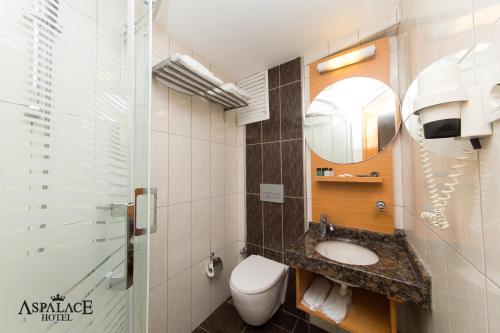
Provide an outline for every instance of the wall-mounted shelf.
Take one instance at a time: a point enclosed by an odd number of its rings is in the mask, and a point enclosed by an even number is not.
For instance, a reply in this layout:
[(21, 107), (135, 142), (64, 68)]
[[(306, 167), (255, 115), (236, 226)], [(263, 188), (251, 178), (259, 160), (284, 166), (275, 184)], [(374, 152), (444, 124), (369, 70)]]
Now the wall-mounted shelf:
[(385, 180), (384, 179), (383, 177), (355, 177), (357, 176), (350, 177), (328, 176), (314, 176), (314, 181), (321, 182), (332, 182), (353, 183), (381, 183)]
[(224, 91), (216, 85), (181, 64), (177, 63), (170, 59), (166, 59), (153, 67), (152, 73), (154, 78), (172, 88), (185, 93), (195, 94), (222, 106), (225, 111), (231, 110), (237, 108), (243, 107), (248, 105), (248, 103), (238, 96), (230, 92)]
[[(344, 321), (338, 324), (339, 327), (349, 332), (358, 333), (395, 333), (397, 330), (397, 315), (395, 309), (395, 302), (389, 299), (383, 295), (374, 293), (360, 288), (353, 289), (352, 303), (350, 304), (347, 316)], [(312, 315), (320, 318), (335, 325), (336, 323), (321, 312), (312, 310), (301, 304), (302, 297), (316, 275), (317, 274), (302, 269), (296, 268), (296, 307)]]

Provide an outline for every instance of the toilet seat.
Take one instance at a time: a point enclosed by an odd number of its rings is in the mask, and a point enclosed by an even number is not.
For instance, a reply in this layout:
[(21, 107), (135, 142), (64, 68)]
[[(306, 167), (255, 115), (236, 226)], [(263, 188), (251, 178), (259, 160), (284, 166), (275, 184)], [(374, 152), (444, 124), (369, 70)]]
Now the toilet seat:
[(263, 292), (270, 288), (282, 277), (283, 273), (287, 268), (287, 266), (269, 259), (256, 255), (251, 255), (240, 263), (233, 271), (230, 280), (230, 284), (232, 288), (242, 294), (251, 295)]

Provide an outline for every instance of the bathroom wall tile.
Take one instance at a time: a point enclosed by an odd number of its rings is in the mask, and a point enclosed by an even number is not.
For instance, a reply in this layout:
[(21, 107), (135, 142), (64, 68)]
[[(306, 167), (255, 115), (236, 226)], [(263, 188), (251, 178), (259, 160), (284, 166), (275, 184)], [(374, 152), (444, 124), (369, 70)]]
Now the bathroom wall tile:
[(264, 257), (265, 257), (272, 260), (277, 262), (282, 263), (284, 262), (284, 257), (283, 252), (279, 252), (265, 248), (263, 249)]
[(186, 45), (183, 43), (177, 40), (172, 37), (170, 37), (170, 57), (177, 53), (183, 54), (185, 55), (192, 56), (193, 54), (192, 50)]
[(498, 198), (500, 198), (500, 179), (498, 175), (498, 170), (500, 170), (500, 157), (498, 153), (500, 146), (500, 123), (494, 123), (494, 132), (492, 137), (483, 139), (483, 147), (480, 153), (480, 165), (481, 175), (480, 179), (481, 185), (482, 212), (483, 224), (485, 264), (486, 275), (499, 286), (500, 284), (500, 261), (497, 256), (500, 252), (500, 243), (498, 240), (500, 236), (500, 205), (498, 205)]
[(284, 189), (284, 196), (303, 197), (304, 193), (303, 166), (303, 153), (302, 155), (303, 144), (303, 140), (294, 140), (290, 141), (282, 141), (282, 156), (283, 160), (282, 162), (283, 170), (282, 170)]
[(209, 260), (205, 259), (193, 265), (191, 269), (192, 283), (192, 298), (191, 302), (192, 306), (192, 317), (191, 324), (193, 329), (199, 326), (210, 314), (210, 280), (206, 274), (206, 270)]
[(168, 140), (169, 136), (165, 133), (155, 131), (151, 131), (151, 186), (155, 187), (157, 188), (158, 202), (157, 201), (158, 206), (165, 206), (168, 202), (168, 164), (169, 160), (168, 155), (169, 147)]
[(483, 275), (468, 262), (453, 250), (447, 247), (447, 257), (448, 279), (450, 316), (451, 332), (456, 333), (483, 332), (487, 332), (486, 311), (486, 305), (485, 298), (486, 292), (485, 279)]
[(226, 111), (224, 112), (225, 120), (225, 144), (230, 145), (236, 145), (237, 136), (236, 115), (236, 111), (234, 110), (232, 111)]
[(211, 196), (219, 196), (224, 195), (225, 187), (225, 164), (224, 160), (225, 156), (225, 148), (223, 144), (215, 143), (211, 143), (211, 191)]
[(169, 89), (169, 133), (187, 136), (191, 136), (191, 96), (189, 95), (178, 92), (172, 89)]
[(232, 242), (226, 245), (226, 262), (224, 263), (225, 267), (224, 266), (225, 272), (226, 285), (225, 283), (226, 289), (226, 299), (232, 296), (231, 295), (229, 280), (232, 272), (239, 262), (239, 245), (237, 241)]
[(259, 144), (255, 145), (246, 145), (246, 189), (247, 193), (260, 193), (260, 185), (262, 181), (262, 145)]
[(225, 137), (224, 111), (221, 106), (212, 103), (210, 106), (210, 115), (211, 137), (211, 142), (224, 143)]
[(210, 140), (210, 103), (203, 98), (196, 96), (192, 96), (192, 137), (197, 139)]
[(262, 126), (261, 122), (255, 122), (257, 123), (253, 123), (245, 125), (246, 131), (246, 145), (250, 144), (261, 143), (262, 141)]
[(432, 311), (429, 315), (429, 323), (430, 333), (451, 333), (449, 318), (449, 314), (448, 297), (449, 297), (447, 275), (448, 277), (446, 251), (446, 245), (444, 241), (427, 228), (426, 231), (427, 247), (429, 254), (427, 264), (427, 268), (432, 277)]
[(269, 105), (270, 119), (262, 121), (262, 142), (271, 142), (280, 140), (280, 89), (274, 89), (269, 91)]
[(500, 4), (495, 0), (473, 0), (474, 10), (474, 18), (476, 41), (479, 41), (493, 24), (499, 20), (500, 16)]
[(192, 264), (196, 263), (210, 254), (210, 241), (211, 219), (211, 199), (202, 199), (204, 200), (192, 201), (192, 219), (191, 223), (192, 227)]
[(282, 184), (281, 175), (281, 145), (279, 141), (274, 143), (267, 143), (262, 145), (262, 157), (263, 183), (272, 184)]
[(268, 70), (268, 88), (271, 89), (277, 88), (280, 84), (279, 79), (280, 72), (280, 68), (279, 65)]
[(258, 255), (263, 256), (264, 254), (264, 248), (261, 246), (255, 245), (248, 243), (246, 244), (247, 252), (247, 257), (253, 255)]
[(238, 146), (245, 145), (246, 143), (246, 126), (242, 125), (243, 126), (237, 125), (237, 144)]
[(187, 269), (168, 281), (168, 319), (168, 332), (190, 333), (192, 329), (191, 316), (192, 318), (191, 305), (192, 298), (191, 287), (191, 269)]
[(226, 245), (235, 242), (238, 238), (238, 198), (236, 193), (233, 194), (225, 195), (225, 215), (224, 219), (225, 227), (225, 235), (226, 233), (225, 239)]
[(191, 224), (191, 202), (169, 206), (168, 213), (168, 275), (169, 279), (178, 274), (190, 266), (191, 262), (191, 243), (192, 239)]
[(152, 38), (152, 53), (164, 59), (169, 58), (169, 48), (170, 46), (168, 33), (156, 25), (153, 25)]
[(244, 146), (237, 146), (237, 155), (236, 160), (237, 167), (236, 171), (237, 181), (237, 192), (240, 193), (245, 193), (246, 187), (246, 174), (245, 170), (246, 162), (246, 147)]
[(168, 265), (167, 250), (168, 232), (167, 207), (159, 207), (157, 213), (157, 232), (151, 234), (150, 239), (151, 254), (150, 257), (150, 290), (156, 287), (167, 280), (167, 269)]
[(231, 194), (237, 192), (237, 147), (232, 145), (226, 145), (225, 148), (225, 194)]
[(291, 198), (285, 197), (285, 201), (283, 207), (283, 236), (284, 242), (283, 246), (285, 250), (290, 245), (295, 241), (305, 232), (304, 213), (304, 200), (301, 198)]
[(286, 140), (302, 138), (302, 91), (300, 82), (296, 82), (282, 87), (280, 89), (281, 129), (281, 136), (282, 140)]
[(397, 135), (393, 143), (392, 153), (393, 157), (393, 162), (392, 160), (393, 168), (393, 201), (394, 205), (403, 206), (403, 195), (402, 172), (402, 151), (401, 153), (402, 146), (401, 139), (401, 135)]
[(169, 135), (169, 155), (168, 164), (169, 196), (168, 194), (169, 204), (173, 204), (190, 201), (191, 199), (191, 139), (186, 137), (175, 135)]
[(488, 332), (492, 333), (493, 332), (500, 332), (500, 316), (499, 318), (500, 310), (500, 288), (487, 278), (486, 282), (487, 292), (487, 298), (488, 320)]
[(283, 236), (282, 223), (283, 219), (282, 214), (282, 205), (280, 204), (268, 202), (263, 202), (263, 214), (264, 236), (264, 247), (275, 250), (279, 251), (283, 251)]
[[(212, 313), (214, 311), (227, 299), (226, 294), (226, 285), (228, 282), (227, 276), (229, 275), (227, 268), (223, 268), (223, 271), (218, 274), (211, 279), (210, 280), (210, 292), (211, 296), (210, 309)], [(226, 261), (225, 248), (215, 252), (215, 256), (220, 257), (223, 263), (228, 261)]]
[(293, 82), (298, 81), (301, 79), (301, 59), (299, 58), (295, 58), (297, 59), (291, 60), (279, 66), (280, 76), (280, 86), (282, 86)]
[(196, 139), (192, 139), (192, 170), (191, 174), (192, 186), (192, 200), (198, 200), (200, 199), (209, 198), (211, 194), (211, 171), (210, 164), (211, 166), (210, 142)]
[(160, 83), (156, 80), (152, 80), (152, 84), (151, 89), (152, 89), (151, 106), (151, 129), (164, 132), (168, 132), (169, 129), (168, 124), (168, 118), (169, 96), (169, 89), (165, 86)]
[(259, 196), (251, 194), (246, 194), (247, 220), (247, 242), (257, 245), (262, 246), (263, 238), (262, 206)]
[(246, 241), (246, 203), (245, 194), (243, 193), (237, 193), (237, 239), (240, 241)]
[(211, 251), (214, 252), (218, 251), (224, 248), (225, 244), (225, 199), (223, 195), (218, 197), (211, 197), (211, 225), (210, 229), (211, 241)]
[(151, 333), (163, 333), (167, 331), (167, 324), (168, 326), (167, 317), (167, 295), (168, 293), (167, 282), (165, 282), (160, 285), (154, 288), (150, 291), (149, 308), (149, 329)]

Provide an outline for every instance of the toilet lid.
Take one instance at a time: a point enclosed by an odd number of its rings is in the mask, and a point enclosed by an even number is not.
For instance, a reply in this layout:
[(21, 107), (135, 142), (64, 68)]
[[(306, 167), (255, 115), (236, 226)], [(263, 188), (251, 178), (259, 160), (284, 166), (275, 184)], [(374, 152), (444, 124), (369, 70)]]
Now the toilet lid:
[(241, 293), (246, 294), (254, 294), (259, 293), (268, 289), (276, 283), (281, 277), (283, 273), (287, 268), (287, 266), (269, 259), (256, 255), (251, 255), (236, 266), (231, 275), (230, 282), (232, 288)]

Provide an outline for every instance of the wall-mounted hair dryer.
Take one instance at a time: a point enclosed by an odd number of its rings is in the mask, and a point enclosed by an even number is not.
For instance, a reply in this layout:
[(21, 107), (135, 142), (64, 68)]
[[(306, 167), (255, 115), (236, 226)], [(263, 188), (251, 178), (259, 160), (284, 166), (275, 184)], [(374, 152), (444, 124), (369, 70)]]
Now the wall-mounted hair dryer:
[(458, 64), (448, 64), (434, 67), (422, 73), (418, 79), (418, 93), (413, 105), (413, 113), (418, 114), (422, 124), (425, 139), (431, 139), (455, 137), (470, 139), (474, 149), (480, 148), (479, 137), (492, 135), (491, 122), (500, 118), (500, 84), (480, 84), (467, 87), (462, 84), (462, 75)]

